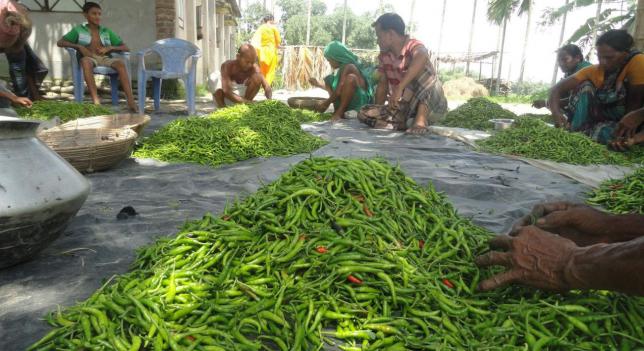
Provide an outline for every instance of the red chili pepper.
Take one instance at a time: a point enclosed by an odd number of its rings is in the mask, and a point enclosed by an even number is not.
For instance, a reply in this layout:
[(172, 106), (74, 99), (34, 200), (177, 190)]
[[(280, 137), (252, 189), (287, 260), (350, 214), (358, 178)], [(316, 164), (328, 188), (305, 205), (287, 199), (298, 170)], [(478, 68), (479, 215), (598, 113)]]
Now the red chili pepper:
[(365, 197), (362, 195), (353, 195), (353, 198), (357, 201), (361, 203), (363, 203), (365, 201)]
[(419, 244), (419, 248), (422, 250), (423, 249), (425, 245), (425, 241), (421, 239), (418, 244)]
[(228, 216), (226, 215), (221, 218), (225, 221), (226, 221), (230, 220), (230, 216)]
[(448, 288), (453, 289), (454, 287), (453, 283), (449, 280), (445, 278), (445, 279), (442, 280), (443, 284), (448, 287)]
[(299, 236), (299, 240), (305, 240), (306, 238), (307, 237), (303, 234)]
[(351, 275), (348, 275), (347, 278), (348, 281), (352, 283), (360, 285), (364, 282), (362, 280)]
[(372, 213), (366, 205), (363, 205), (363, 209), (367, 217), (373, 217), (373, 211)]
[(189, 335), (185, 337), (187, 338), (185, 339), (187, 339), (192, 342), (193, 341), (197, 340), (194, 338), (196, 337), (194, 337), (190, 335)]
[(318, 246), (317, 248), (316, 246), (316, 251), (321, 254), (324, 254), (328, 252), (327, 248), (323, 246)]

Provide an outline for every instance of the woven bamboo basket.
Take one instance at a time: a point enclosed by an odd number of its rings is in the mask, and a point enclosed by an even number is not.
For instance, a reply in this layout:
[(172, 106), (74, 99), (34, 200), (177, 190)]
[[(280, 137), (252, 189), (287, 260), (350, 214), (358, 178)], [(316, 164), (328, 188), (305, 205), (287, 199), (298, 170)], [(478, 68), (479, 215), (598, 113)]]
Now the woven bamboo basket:
[(108, 169), (116, 165), (124, 159), (128, 157), (139, 134), (128, 128), (114, 129), (96, 128), (79, 128), (81, 129), (63, 130), (47, 130), (37, 135), (42, 141), (66, 160), (80, 172), (89, 173)]
[(132, 114), (116, 114), (112, 115), (107, 115), (82, 118), (67, 122), (55, 128), (58, 129), (68, 130), (73, 129), (97, 129), (95, 128), (111, 129), (130, 128), (140, 135), (145, 127), (151, 120), (150, 116), (146, 115)]
[(293, 108), (298, 108), (310, 110), (315, 110), (315, 108), (318, 103), (326, 101), (326, 98), (312, 97), (292, 97), (287, 100), (288, 105)]

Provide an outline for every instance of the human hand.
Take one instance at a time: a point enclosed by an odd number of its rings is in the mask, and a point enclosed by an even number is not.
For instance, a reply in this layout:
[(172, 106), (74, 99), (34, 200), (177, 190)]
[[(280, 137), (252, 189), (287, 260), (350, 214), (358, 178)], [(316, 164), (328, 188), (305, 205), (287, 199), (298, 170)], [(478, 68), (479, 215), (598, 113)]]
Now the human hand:
[(644, 131), (643, 131), (629, 138), (620, 138), (616, 139), (609, 144), (610, 148), (611, 148), (617, 151), (625, 151), (629, 150), (632, 146), (644, 143)]
[(340, 121), (343, 117), (343, 115), (336, 112), (334, 112), (330, 121), (332, 122), (330, 123), (336, 123)]
[(495, 266), (499, 265), (507, 268), (507, 270), (479, 283), (478, 289), (483, 292), (503, 287), (507, 285), (516, 283), (546, 290), (565, 291), (572, 288), (566, 278), (566, 269), (573, 254), (579, 249), (574, 242), (565, 238), (542, 230), (534, 226), (528, 226), (521, 229), (516, 237), (504, 235), (497, 236), (488, 242), (492, 250), (500, 249), (506, 252), (494, 251), (478, 256), (475, 260), (476, 265), (480, 267)]
[(82, 46), (78, 46), (77, 50), (81, 53), (83, 57), (91, 57), (92, 55), (92, 53), (86, 47)]
[(541, 229), (567, 238), (573, 241), (579, 246), (587, 246), (602, 242), (609, 242), (611, 238), (617, 236), (610, 233), (620, 229), (611, 227), (611, 215), (600, 211), (586, 205), (567, 202), (554, 202), (536, 205), (529, 215), (525, 216), (517, 221), (512, 228), (509, 235), (514, 236), (518, 235), (525, 226), (534, 225)]
[(33, 103), (32, 102), (29, 98), (25, 97), (22, 97), (14, 96), (11, 100), (13, 104), (18, 105), (24, 107), (31, 108)]
[(265, 97), (268, 99), (272, 99), (272, 88), (270, 86), (266, 86), (264, 89), (265, 93)]
[(536, 100), (532, 102), (532, 107), (537, 108), (542, 108), (546, 107), (546, 101), (544, 100)]
[(624, 116), (618, 123), (616, 129), (614, 133), (615, 138), (631, 138), (635, 133), (637, 129), (644, 121), (644, 116), (642, 113), (638, 113), (638, 111), (633, 111)]
[(565, 117), (561, 114), (557, 115), (553, 115), (553, 116), (555, 127), (559, 128), (570, 129), (570, 124)]
[(399, 103), (402, 97), (402, 89), (398, 85), (393, 91), (389, 98), (389, 106), (392, 108), (397, 109), (399, 105)]
[(101, 55), (106, 55), (110, 52), (112, 51), (112, 47), (99, 47), (98, 49), (98, 53)]

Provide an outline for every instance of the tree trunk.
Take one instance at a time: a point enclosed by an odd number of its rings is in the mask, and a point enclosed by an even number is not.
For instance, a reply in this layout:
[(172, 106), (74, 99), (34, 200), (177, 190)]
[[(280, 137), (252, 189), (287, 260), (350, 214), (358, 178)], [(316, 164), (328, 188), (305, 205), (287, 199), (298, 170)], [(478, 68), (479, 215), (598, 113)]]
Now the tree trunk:
[(493, 83), (496, 76), (497, 61), (498, 53), (500, 52), (500, 48), (502, 36), (502, 30), (503, 26), (501, 24), (498, 29), (496, 50), (497, 54), (493, 57), (493, 61), (491, 69), (491, 73), (490, 80), (491, 78), (490, 90), (493, 94), (495, 84)]
[(310, 37), (311, 21), (312, 1), (313, 0), (308, 0), (307, 20), (306, 42), (307, 47), (308, 46), (310, 42)]
[(442, 44), (443, 31), (444, 27), (445, 15), (446, 10), (447, 0), (443, 0), (443, 7), (442, 11), (440, 27), (439, 32), (439, 37), (437, 49), (437, 58), (440, 57), (441, 46)]
[(474, 0), (473, 10), (469, 38), (467, 54), (466, 70), (465, 71), (466, 76), (469, 75), (470, 63), (471, 62), (470, 57), (472, 52), (472, 48), (474, 33), (475, 24), (477, 9), (477, 0)]
[(639, 0), (637, 7), (636, 17), (635, 36), (634, 34), (635, 42), (636, 47), (640, 50), (644, 52), (644, 0)]
[(342, 43), (346, 45), (346, 32), (347, 14), (347, 0), (344, 0), (343, 17), (342, 36)]
[[(567, 16), (568, 12), (565, 12), (563, 15), (562, 23), (559, 40), (558, 49), (562, 46), (564, 37), (567, 19)], [(553, 86), (556, 84), (558, 71), (559, 69), (557, 59), (555, 59), (555, 61), (552, 79), (551, 84)], [(568, 5), (570, 0), (566, 0), (565, 5)], [(640, 1), (644, 1), (644, 0), (640, 0)]]
[(495, 88), (494, 90), (497, 95), (499, 92), (500, 82), (502, 75), (504, 49), (506, 34), (507, 24), (508, 20), (506, 16), (503, 22), (502, 38), (501, 43), (499, 61), (499, 66), (497, 74), (497, 79), (495, 83)]
[(598, 0), (597, 3), (597, 7), (594, 26), (593, 25), (591, 40), (591, 50), (589, 51), (588, 58), (590, 59), (595, 51), (595, 44), (597, 35), (597, 31), (600, 17), (601, 13), (602, 4), (603, 0)]
[(532, 20), (533, 6), (534, 4), (532, 0), (530, 0), (527, 17), (527, 22), (522, 54), (519, 77), (518, 78), (518, 82), (521, 83), (523, 82), (524, 75), (527, 56), (527, 50), (530, 33), (531, 24)]

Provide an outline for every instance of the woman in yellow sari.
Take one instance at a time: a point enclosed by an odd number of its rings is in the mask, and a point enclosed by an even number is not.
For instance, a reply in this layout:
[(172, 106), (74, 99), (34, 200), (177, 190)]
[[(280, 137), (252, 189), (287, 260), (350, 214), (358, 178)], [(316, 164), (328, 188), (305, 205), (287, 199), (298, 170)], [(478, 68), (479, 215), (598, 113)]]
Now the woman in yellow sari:
[(276, 69), (278, 64), (278, 48), (281, 42), (281, 38), (279, 32), (274, 23), (274, 19), (273, 15), (266, 15), (263, 19), (263, 24), (257, 29), (250, 43), (256, 48), (259, 62), (260, 71), (270, 86), (274, 78)]

